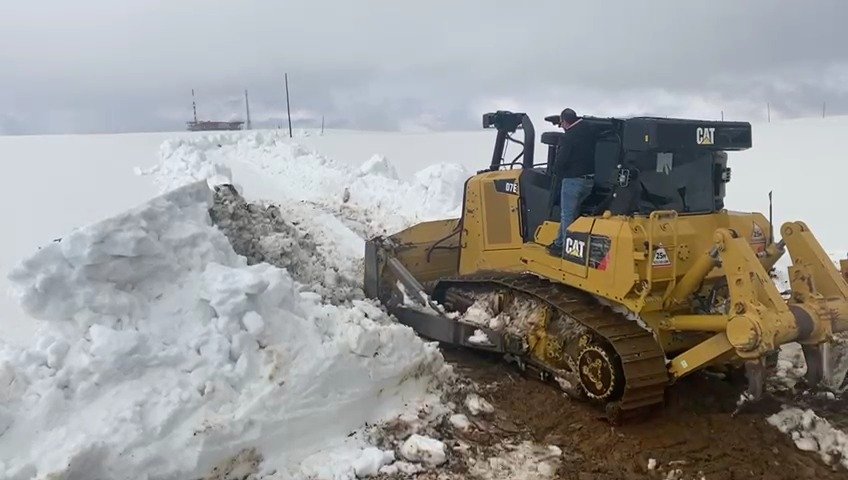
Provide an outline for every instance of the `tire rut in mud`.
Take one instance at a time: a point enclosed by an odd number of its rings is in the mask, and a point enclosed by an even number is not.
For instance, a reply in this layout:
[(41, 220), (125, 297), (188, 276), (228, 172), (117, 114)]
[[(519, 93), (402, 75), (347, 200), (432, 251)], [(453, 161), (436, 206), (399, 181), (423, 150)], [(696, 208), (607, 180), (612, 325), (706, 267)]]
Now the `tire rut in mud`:
[[(768, 424), (764, 418), (780, 409), (779, 401), (762, 403), (755, 411), (731, 417), (740, 388), (726, 381), (704, 375), (694, 375), (669, 389), (666, 407), (643, 421), (614, 427), (605, 421), (602, 413), (586, 404), (570, 400), (549, 384), (524, 376), (509, 367), (496, 355), (487, 355), (449, 347), (443, 350), (447, 360), (454, 364), (458, 372), (480, 385), (484, 395), (495, 407), (498, 420), (506, 425), (505, 432), (511, 429), (530, 434), (538, 443), (556, 445), (563, 450), (563, 462), (557, 478), (580, 479), (692, 478), (721, 479), (758, 478), (779, 480), (803, 478), (844, 479), (848, 473), (828, 467), (814, 454), (798, 450), (791, 439)], [(657, 463), (654, 470), (647, 468), (652, 458)]]

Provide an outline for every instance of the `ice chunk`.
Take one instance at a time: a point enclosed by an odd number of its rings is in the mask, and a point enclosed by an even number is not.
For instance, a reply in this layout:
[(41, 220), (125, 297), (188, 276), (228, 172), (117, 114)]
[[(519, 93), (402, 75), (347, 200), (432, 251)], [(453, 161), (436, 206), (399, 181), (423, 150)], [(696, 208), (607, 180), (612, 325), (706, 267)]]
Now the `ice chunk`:
[(392, 463), (395, 459), (394, 452), (381, 450), (374, 447), (369, 447), (362, 450), (361, 455), (354, 461), (352, 466), (357, 477), (364, 477), (378, 474), (381, 468), (386, 465)]
[(494, 412), (494, 407), (487, 401), (475, 393), (471, 393), (466, 398), (464, 403), (466, 407), (472, 415), (487, 414)]
[(433, 467), (443, 464), (446, 460), (445, 444), (438, 440), (417, 434), (414, 434), (405, 441), (401, 447), (400, 452), (403, 457), (412, 462), (420, 462), (428, 466)]
[(465, 415), (461, 414), (454, 414), (449, 417), (449, 421), (454, 428), (461, 430), (466, 430), (470, 428), (471, 424), (469, 420)]
[(491, 345), (491, 342), (485, 332), (479, 329), (476, 329), (473, 335), (468, 338), (468, 342), (472, 344), (481, 345)]

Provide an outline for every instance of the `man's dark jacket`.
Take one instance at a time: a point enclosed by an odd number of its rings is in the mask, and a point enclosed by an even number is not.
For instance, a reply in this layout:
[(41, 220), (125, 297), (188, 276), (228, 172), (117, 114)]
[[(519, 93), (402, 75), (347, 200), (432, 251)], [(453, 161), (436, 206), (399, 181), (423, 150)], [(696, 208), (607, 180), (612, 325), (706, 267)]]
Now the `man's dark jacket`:
[(560, 139), (554, 165), (549, 167), (553, 175), (550, 202), (550, 208), (560, 203), (562, 179), (580, 177), (586, 175), (594, 174), (594, 164), (595, 148), (598, 132), (597, 128), (583, 121), (579, 120), (564, 132)]

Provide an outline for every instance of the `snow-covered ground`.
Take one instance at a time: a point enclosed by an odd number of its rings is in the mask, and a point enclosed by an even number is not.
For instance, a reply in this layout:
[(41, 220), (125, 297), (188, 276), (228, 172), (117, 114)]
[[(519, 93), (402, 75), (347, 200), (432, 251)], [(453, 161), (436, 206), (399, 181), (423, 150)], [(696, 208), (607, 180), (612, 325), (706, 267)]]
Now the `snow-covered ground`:
[[(408, 437), (392, 451), (370, 447), (364, 425), (437, 409), (457, 428), (468, 426), (459, 415), (438, 408), (438, 379), (445, 375), (440, 354), (403, 327), (391, 324), (379, 308), (364, 300), (359, 287), (363, 239), (424, 220), (457, 215), (465, 177), (489, 162), (492, 132), (413, 134), (352, 132), (302, 133), (293, 141), (276, 131), (204, 135), (172, 134), (36, 137), (0, 137), (0, 152), (12, 182), (0, 191), (0, 203), (14, 230), (0, 249), (0, 278), (10, 277), (22, 309), (7, 299), (0, 303), (0, 384), (10, 386), (0, 394), (0, 471), (7, 478), (27, 478), (55, 473), (61, 478), (113, 478), (127, 471), (156, 478), (199, 477), (228, 459), (277, 478), (307, 474), (329, 477), (420, 468), (441, 463), (445, 445), (426, 436)], [(753, 150), (730, 155), (734, 176), (728, 190), (728, 205), (735, 210), (767, 210), (766, 192), (775, 190), (775, 220), (804, 219), (831, 252), (846, 247), (843, 223), (833, 220), (830, 206), (846, 172), (837, 138), (848, 117), (755, 125)], [(206, 213), (212, 201), (205, 181), (234, 183), (249, 201), (274, 203), (286, 224), (261, 238), (255, 247), (267, 264), (248, 265)], [(791, 412), (775, 423), (792, 432), (812, 420)], [(530, 463), (549, 456), (553, 450), (528, 445)], [(268, 259), (279, 250), (291, 252), (287, 259)]]

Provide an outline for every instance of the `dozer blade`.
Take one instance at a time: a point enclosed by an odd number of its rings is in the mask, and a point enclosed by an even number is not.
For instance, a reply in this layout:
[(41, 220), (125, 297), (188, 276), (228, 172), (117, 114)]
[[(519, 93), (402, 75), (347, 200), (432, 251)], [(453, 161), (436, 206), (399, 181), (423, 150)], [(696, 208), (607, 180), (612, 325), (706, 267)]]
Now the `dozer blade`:
[[(414, 308), (400, 306), (389, 310), (399, 322), (410, 327), (423, 337), (443, 343), (499, 353), (506, 353), (504, 338), (499, 333), (487, 328), (463, 323), (438, 314), (427, 313)], [(474, 337), (477, 331), (482, 331), (486, 336), (489, 342), (472, 342), (467, 339)]]
[[(397, 296), (402, 302), (389, 300), (386, 304), (388, 311), (396, 317), (400, 323), (410, 327), (423, 337), (439, 342), (482, 350), (501, 353), (506, 352), (504, 339), (501, 334), (485, 327), (465, 323), (445, 316), (441, 306), (431, 300), (420, 283), (397, 258), (387, 256), (377, 241), (370, 241), (366, 243), (365, 268), (365, 293), (370, 297), (378, 299), (381, 291), (380, 281), (383, 268), (388, 268), (403, 288), (395, 288)], [(483, 333), (488, 341), (468, 341), (479, 331)]]

